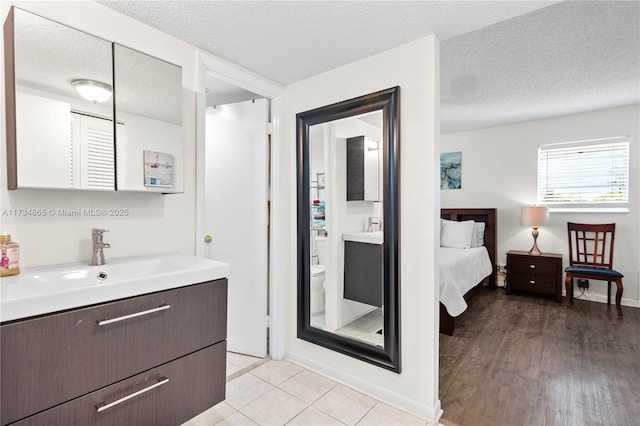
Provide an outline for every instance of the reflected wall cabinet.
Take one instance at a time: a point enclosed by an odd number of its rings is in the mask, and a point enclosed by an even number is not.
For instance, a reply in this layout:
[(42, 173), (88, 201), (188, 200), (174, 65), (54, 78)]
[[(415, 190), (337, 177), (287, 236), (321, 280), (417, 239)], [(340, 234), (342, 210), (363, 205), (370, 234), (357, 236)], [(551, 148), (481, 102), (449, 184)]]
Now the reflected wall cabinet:
[(382, 158), (379, 142), (364, 136), (347, 138), (347, 201), (382, 201), (382, 196), (381, 173), (380, 173)]

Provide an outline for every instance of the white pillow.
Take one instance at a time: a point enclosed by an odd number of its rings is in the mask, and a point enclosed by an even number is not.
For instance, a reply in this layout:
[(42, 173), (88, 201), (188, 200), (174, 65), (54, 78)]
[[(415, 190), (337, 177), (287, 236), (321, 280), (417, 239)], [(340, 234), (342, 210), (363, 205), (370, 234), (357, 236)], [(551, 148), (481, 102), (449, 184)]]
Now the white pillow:
[(472, 239), (471, 247), (480, 247), (484, 246), (484, 234), (486, 223), (484, 222), (474, 222), (474, 235)]
[(445, 220), (441, 221), (441, 230), (440, 247), (446, 247), (466, 249), (470, 247), (474, 233), (474, 221), (471, 220), (460, 222)]

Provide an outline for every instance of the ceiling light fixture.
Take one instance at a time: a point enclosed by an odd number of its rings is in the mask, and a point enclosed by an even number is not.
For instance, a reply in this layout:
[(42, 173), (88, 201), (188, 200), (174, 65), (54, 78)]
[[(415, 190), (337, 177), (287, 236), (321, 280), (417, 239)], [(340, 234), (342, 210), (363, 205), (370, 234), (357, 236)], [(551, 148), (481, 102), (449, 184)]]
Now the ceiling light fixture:
[(112, 87), (107, 84), (92, 80), (84, 79), (75, 79), (71, 83), (82, 98), (94, 103), (100, 103), (105, 102), (111, 98), (112, 94)]

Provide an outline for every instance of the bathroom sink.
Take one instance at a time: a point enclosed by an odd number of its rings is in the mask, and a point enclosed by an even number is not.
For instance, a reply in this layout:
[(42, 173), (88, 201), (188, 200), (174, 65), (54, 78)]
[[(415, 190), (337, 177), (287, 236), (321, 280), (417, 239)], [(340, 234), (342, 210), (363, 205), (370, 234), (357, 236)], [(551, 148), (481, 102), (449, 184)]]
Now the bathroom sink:
[(343, 240), (348, 241), (359, 242), (373, 244), (383, 244), (384, 238), (383, 231), (375, 231), (373, 232), (367, 232), (347, 233), (343, 233)]
[(0, 321), (2, 322), (98, 303), (169, 289), (222, 278), (228, 277), (229, 265), (221, 262), (180, 253), (161, 254), (110, 259), (107, 264), (99, 266), (89, 266), (83, 263), (78, 263), (23, 269), (19, 275), (1, 278), (0, 283)]

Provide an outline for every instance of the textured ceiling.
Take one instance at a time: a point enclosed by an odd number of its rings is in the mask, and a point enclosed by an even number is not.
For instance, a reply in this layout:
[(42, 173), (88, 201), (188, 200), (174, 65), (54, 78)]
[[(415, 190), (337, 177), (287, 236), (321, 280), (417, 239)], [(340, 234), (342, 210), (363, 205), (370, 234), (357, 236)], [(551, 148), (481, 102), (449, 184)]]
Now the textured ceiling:
[(432, 33), (437, 33), (441, 40), (481, 28), (550, 4), (542, 1), (514, 1), (506, 2), (468, 1), (215, 1), (126, 1), (98, 0), (104, 5), (212, 53), (285, 85), (394, 47)]
[(640, 2), (619, 2), (572, 1), (561, 3), (441, 42), (441, 129), (444, 134), (515, 122), (626, 105), (640, 102)]
[(560, 3), (551, 1), (292, 1), (127, 1), (97, 0), (104, 5), (282, 84), (288, 84), (433, 33), (441, 39), (441, 108), (442, 132), (447, 133), (639, 102), (640, 13), (638, 1), (573, 1)]

